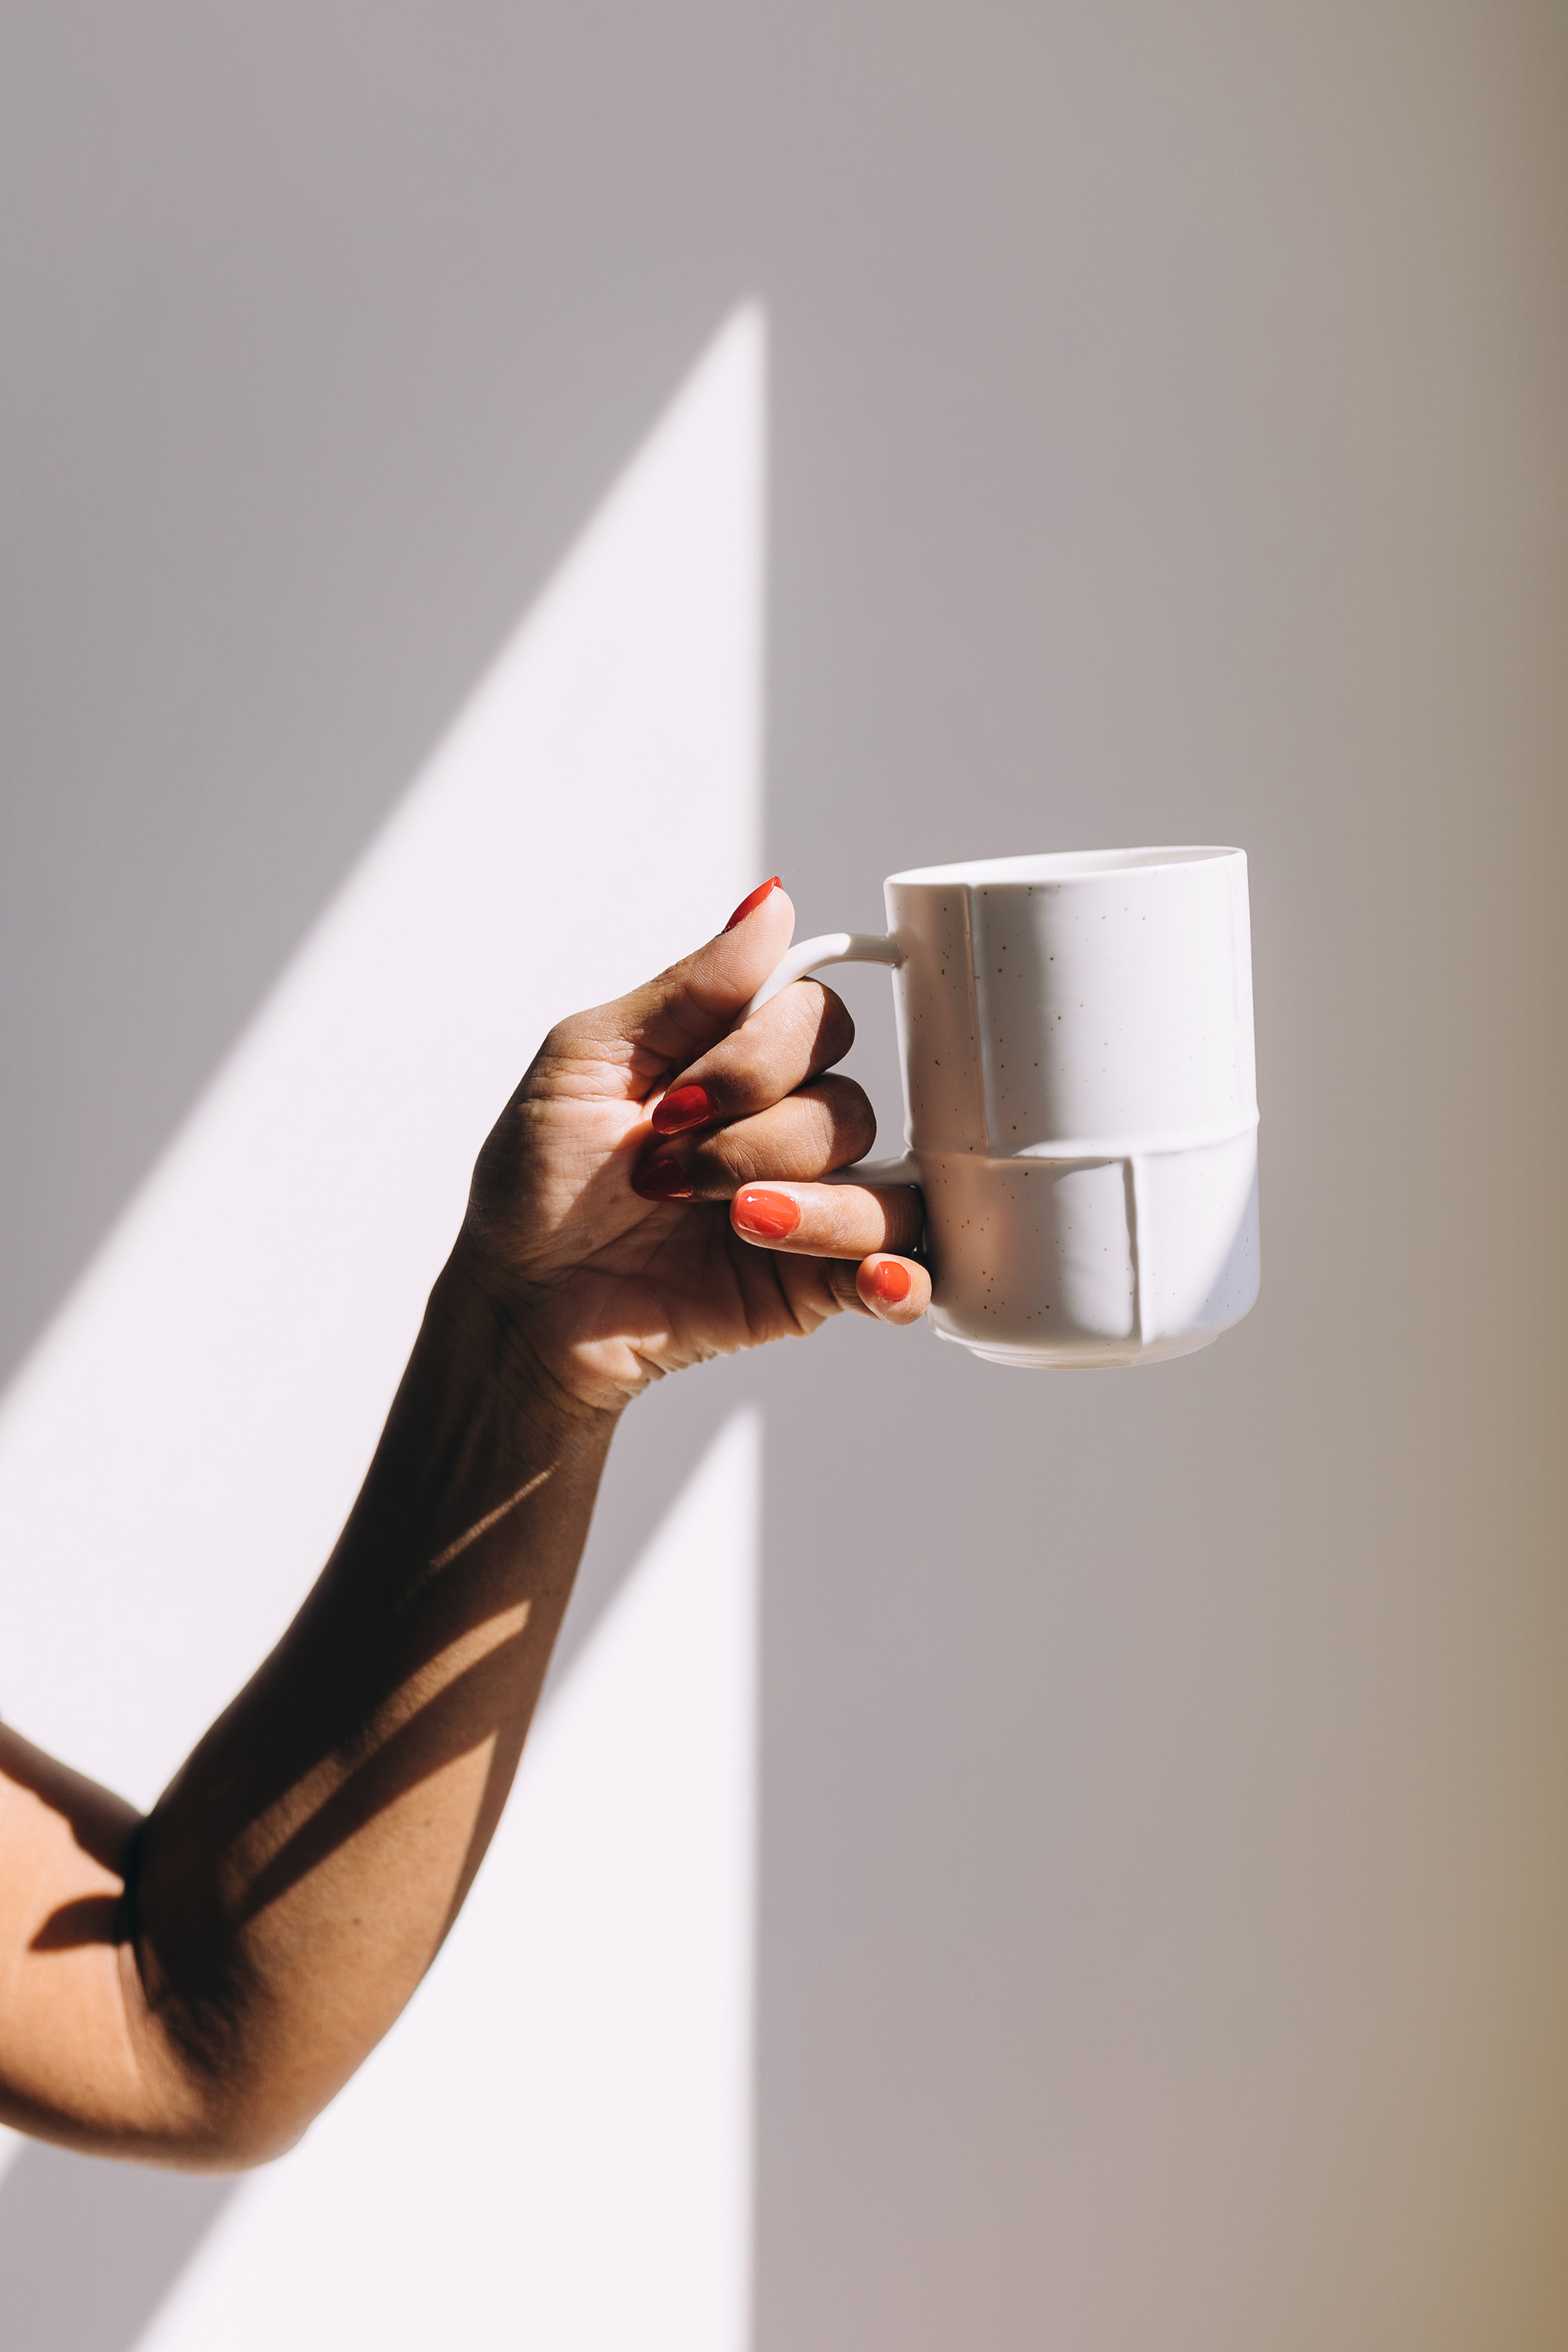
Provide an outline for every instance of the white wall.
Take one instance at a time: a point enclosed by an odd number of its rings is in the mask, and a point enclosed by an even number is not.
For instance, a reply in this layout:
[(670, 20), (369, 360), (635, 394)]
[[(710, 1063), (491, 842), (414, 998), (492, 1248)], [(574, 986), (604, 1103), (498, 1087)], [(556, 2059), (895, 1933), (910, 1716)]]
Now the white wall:
[[(299, 1607), (352, 1502), (465, 1199), (472, 1151), (559, 1006), (615, 992), (710, 936), (745, 890), (757, 864), (765, 363), (763, 317), (742, 307), (721, 329), (284, 974), (0, 1402), (0, 1642), (6, 1713), (31, 1736), (146, 1805)], [(698, 1380), (651, 1402), (609, 1492), (529, 1752), (529, 1769), (462, 1917), (405, 2018), (297, 2152), (241, 2184), (143, 2178), (4, 2135), (0, 2237), (7, 2347), (129, 2347), (423, 2346), (438, 2322), (477, 2342), (510, 2318), (563, 2352), (635, 2342), (680, 2352), (741, 2352), (750, 2316), (760, 1431), (755, 1407)]]
[[(1194, 1361), (1104, 1382), (1016, 1381), (926, 1342), (848, 1328), (728, 1381), (765, 1425), (755, 2320), (759, 2348), (1058, 2345), (1533, 2351), (1564, 2335), (1568, 1745), (1562, 1589), (1561, 1240), (1565, 348), (1562, 12), (1527, 0), (1341, 1), (1294, 13), (1206, 0), (770, 9), (279, 6), (244, 28), (164, 0), (104, 25), (69, 6), (14, 12), (0, 82), (15, 197), (0, 212), (16, 370), (7, 482), (3, 1182), (0, 1260), (14, 1357), (39, 1327), (716, 321), (755, 292), (773, 325), (768, 839), (810, 929), (875, 920), (882, 872), (947, 854), (1165, 838), (1239, 839), (1251, 852), (1263, 1117), (1264, 1300), (1245, 1328)], [(858, 1067), (891, 1100), (884, 983), (864, 978)], [(626, 1472), (701, 1456), (699, 1409), (658, 1442), (628, 1428)], [(674, 888), (691, 841), (669, 825), (647, 872)]]

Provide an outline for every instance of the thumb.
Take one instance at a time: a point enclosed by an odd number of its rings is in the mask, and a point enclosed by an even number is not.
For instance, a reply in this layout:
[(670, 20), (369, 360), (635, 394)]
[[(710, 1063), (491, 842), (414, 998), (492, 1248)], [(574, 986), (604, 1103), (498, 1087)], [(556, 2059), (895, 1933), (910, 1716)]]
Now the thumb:
[(616, 1061), (630, 1067), (646, 1087), (656, 1083), (668, 1070), (682, 1068), (728, 1033), (739, 1013), (781, 959), (793, 936), (795, 910), (778, 877), (773, 877), (744, 898), (724, 929), (698, 950), (627, 994), (561, 1024), (550, 1042), (557, 1054)]

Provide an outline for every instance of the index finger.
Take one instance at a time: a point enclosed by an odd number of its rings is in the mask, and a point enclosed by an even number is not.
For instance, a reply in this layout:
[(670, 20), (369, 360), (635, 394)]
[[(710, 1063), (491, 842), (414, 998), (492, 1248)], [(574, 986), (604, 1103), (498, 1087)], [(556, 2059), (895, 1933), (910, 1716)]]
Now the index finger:
[(672, 1067), (680, 1068), (720, 1039), (780, 959), (794, 931), (794, 908), (776, 877), (738, 907), (722, 930), (668, 970), (620, 998), (573, 1016), (552, 1030), (539, 1058), (544, 1074), (568, 1079), (574, 1066), (613, 1066), (630, 1073), (644, 1093)]

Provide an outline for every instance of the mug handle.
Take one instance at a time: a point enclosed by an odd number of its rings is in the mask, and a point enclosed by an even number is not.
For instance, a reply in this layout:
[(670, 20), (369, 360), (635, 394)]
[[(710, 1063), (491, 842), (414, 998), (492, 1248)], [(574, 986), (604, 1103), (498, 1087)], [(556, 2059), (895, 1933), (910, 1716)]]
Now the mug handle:
[[(814, 971), (836, 963), (860, 962), (897, 968), (903, 960), (896, 941), (889, 936), (840, 931), (820, 935), (794, 944), (747, 1003), (740, 1018), (743, 1021), (788, 984)], [(920, 1176), (911, 1154), (906, 1153), (891, 1160), (859, 1162), (831, 1173), (820, 1180), (826, 1183), (920, 1184)]]

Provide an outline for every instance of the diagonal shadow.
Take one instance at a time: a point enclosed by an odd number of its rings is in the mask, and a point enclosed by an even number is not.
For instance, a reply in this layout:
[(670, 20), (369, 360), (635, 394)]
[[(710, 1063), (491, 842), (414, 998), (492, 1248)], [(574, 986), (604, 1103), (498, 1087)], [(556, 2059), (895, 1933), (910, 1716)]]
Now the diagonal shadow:
[(173, 2173), (116, 2164), (39, 2144), (25, 2147), (0, 2181), (0, 2293), (4, 2298), (3, 2337), (7, 2352), (130, 2352), (239, 2185), (237, 2179)]
[[(239, 2178), (189, 2175), (113, 2162), (40, 2144), (26, 2146), (0, 2179), (0, 2340), (6, 2352), (131, 2352), (243, 2182)], [(727, 1377), (660, 1384), (628, 1412), (612, 1451), (588, 1545), (540, 1704), (545, 1706), (584, 1651), (657, 1528), (697, 1467), (719, 1429), (744, 1400), (746, 1371), (731, 1362)]]
[(584, 1557), (554, 1651), (542, 1704), (546, 1704), (585, 1648), (655, 1531), (675, 1502), (722, 1426), (753, 1394), (757, 1370), (753, 1358), (731, 1359), (681, 1373), (678, 1382), (667, 1381), (646, 1393), (626, 1413), (616, 1433)]

